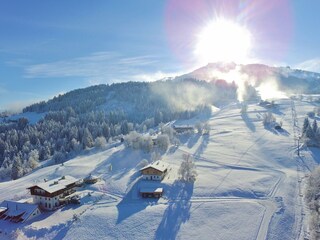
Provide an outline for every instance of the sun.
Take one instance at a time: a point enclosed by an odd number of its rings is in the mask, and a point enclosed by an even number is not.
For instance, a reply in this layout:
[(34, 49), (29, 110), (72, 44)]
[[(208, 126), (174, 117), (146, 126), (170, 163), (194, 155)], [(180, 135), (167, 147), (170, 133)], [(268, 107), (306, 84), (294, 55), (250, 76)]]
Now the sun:
[(239, 63), (245, 62), (249, 59), (249, 55), (252, 48), (252, 39), (251, 34), (248, 29), (243, 26), (241, 26), (234, 22), (223, 19), (219, 19), (211, 22), (205, 26), (202, 30), (197, 36), (197, 40), (195, 50), (194, 52), (198, 60), (203, 63), (218, 62), (218, 61), (227, 62), (231, 61)]

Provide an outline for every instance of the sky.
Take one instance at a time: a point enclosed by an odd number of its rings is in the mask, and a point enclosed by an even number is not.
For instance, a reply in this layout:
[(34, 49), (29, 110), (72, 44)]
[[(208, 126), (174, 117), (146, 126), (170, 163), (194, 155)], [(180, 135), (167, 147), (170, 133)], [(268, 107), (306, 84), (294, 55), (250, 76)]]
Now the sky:
[[(15, 111), (34, 102), (48, 99), (71, 90), (92, 85), (128, 81), (151, 81), (188, 72), (207, 63), (198, 58), (195, 50), (203, 29), (210, 23), (218, 19), (224, 19), (250, 31), (251, 43), (250, 51), (247, 55), (247, 62), (256, 62), (279, 66), (287, 66), (320, 72), (320, 33), (319, 29), (320, 19), (320, 0), (231, 0), (227, 1), (211, 0), (107, 0), (84, 1), (72, 0), (65, 1), (43, 0), (1, 0), (0, 5), (0, 111), (6, 110)], [(206, 45), (202, 47), (206, 50)]]

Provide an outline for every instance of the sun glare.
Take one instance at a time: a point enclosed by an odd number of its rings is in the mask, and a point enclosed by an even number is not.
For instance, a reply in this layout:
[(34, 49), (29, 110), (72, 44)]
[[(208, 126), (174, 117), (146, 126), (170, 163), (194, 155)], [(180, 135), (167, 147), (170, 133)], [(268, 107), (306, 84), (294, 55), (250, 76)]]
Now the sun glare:
[(210, 23), (205, 27), (203, 29), (197, 37), (197, 41), (195, 50), (195, 54), (197, 58), (201, 63), (205, 63), (221, 61), (233, 61), (238, 63), (242, 63), (248, 60), (250, 51), (252, 47), (251, 33), (245, 28), (231, 21), (223, 20), (217, 20)]

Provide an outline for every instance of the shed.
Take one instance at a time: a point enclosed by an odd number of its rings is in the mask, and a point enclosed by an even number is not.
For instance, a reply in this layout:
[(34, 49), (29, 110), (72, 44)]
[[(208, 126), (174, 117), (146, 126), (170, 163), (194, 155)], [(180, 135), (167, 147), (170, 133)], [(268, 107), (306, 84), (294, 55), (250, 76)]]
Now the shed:
[(163, 188), (155, 187), (153, 188), (142, 188), (140, 189), (140, 193), (143, 198), (158, 198), (162, 197), (163, 193)]
[(89, 184), (93, 184), (99, 181), (100, 178), (91, 174), (90, 175), (83, 179), (84, 183)]

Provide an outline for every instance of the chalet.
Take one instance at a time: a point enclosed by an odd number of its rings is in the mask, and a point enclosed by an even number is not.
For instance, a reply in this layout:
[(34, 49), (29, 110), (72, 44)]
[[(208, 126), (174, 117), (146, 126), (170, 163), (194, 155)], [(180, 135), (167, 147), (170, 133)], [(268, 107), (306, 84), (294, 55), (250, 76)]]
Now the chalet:
[(184, 125), (176, 126), (178, 125), (173, 125), (174, 130), (178, 133), (190, 132), (194, 132), (194, 127), (190, 125)]
[(10, 201), (3, 201), (0, 205), (0, 219), (5, 220), (6, 220), (17, 223), (20, 222), (24, 222), (30, 220), (35, 217), (39, 215), (40, 215), (41, 212), (38, 206), (39, 205), (20, 202)]
[(146, 166), (140, 170), (143, 178), (145, 180), (155, 180), (160, 181), (163, 179), (167, 172), (168, 168), (169, 165), (166, 163), (162, 161), (159, 160), (155, 162)]
[(143, 198), (158, 198), (162, 197), (163, 193), (163, 188), (153, 187), (155, 188), (142, 188), (140, 189), (140, 193)]
[(61, 204), (60, 200), (69, 195), (75, 192), (75, 187), (77, 187), (80, 181), (76, 179), (71, 176), (63, 176), (63, 177), (55, 179), (48, 181), (46, 180), (42, 183), (29, 187), (30, 192), (33, 198), (33, 203), (38, 204), (40, 208), (48, 210), (52, 210), (56, 208)]

